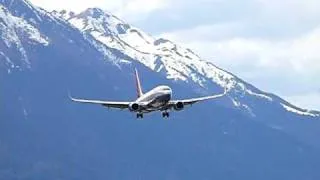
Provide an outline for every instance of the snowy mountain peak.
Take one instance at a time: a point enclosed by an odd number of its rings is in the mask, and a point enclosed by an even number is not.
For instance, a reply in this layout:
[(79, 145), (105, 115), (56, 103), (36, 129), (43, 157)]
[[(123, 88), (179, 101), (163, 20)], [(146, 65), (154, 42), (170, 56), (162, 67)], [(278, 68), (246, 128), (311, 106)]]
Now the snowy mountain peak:
[[(258, 100), (269, 104), (282, 102), (289, 106), (281, 106), (284, 110), (292, 113), (301, 112), (300, 110), (276, 96), (265, 93), (261, 91), (230, 73), (223, 70), (217, 67), (213, 64), (204, 60), (190, 49), (181, 46), (169, 40), (162, 38), (157, 39), (135, 27), (131, 26), (115, 16), (98, 8), (90, 8), (81, 13), (65, 16), (60, 16), (84, 33), (89, 34), (98, 42), (108, 48), (116, 49), (126, 55), (150, 68), (151, 70), (165, 74), (167, 78), (177, 81), (181, 81), (196, 85), (204, 89), (217, 89), (217, 91), (222, 91), (226, 89), (230, 92), (228, 97), (230, 102), (235, 108), (239, 108), (253, 116), (255, 115), (254, 109), (254, 101)], [(318, 114), (312, 113), (296, 113), (302, 115), (319, 116)], [(128, 63), (128, 60), (121, 60), (114, 63)]]
[(30, 19), (31, 20), (36, 21), (40, 21), (42, 20), (38, 13), (38, 8), (33, 6), (28, 0), (0, 0), (1, 4), (9, 10), (13, 16), (22, 17), (26, 20)]
[[(26, 20), (22, 17), (15, 15), (6, 7), (0, 4), (0, 37), (2, 40), (0, 44), (1, 49), (0, 54), (3, 58), (8, 69), (8, 73), (15, 69), (20, 69), (23, 67), (30, 67), (31, 65), (30, 60), (28, 56), (28, 52), (27, 47), (30, 45), (40, 45), (47, 46), (49, 43), (49, 39), (45, 35), (44, 36), (36, 26), (34, 26), (35, 23), (33, 19)], [(15, 56), (19, 57), (20, 61), (14, 61), (4, 55), (8, 52), (14, 52)], [(11, 3), (7, 4), (9, 7), (12, 6), (15, 1), (11, 1)]]
[(212, 80), (222, 88), (232, 88), (235, 84), (230, 80), (235, 78), (230, 74), (219, 69), (210, 63), (204, 61), (197, 55), (190, 50), (182, 47), (168, 40), (162, 38), (156, 39), (137, 28), (131, 26), (114, 16), (99, 9), (87, 9), (87, 10), (67, 20), (76, 27), (82, 31), (90, 34), (98, 41), (109, 47), (115, 48), (128, 55), (132, 58), (144, 64), (156, 72), (162, 71), (166, 73), (169, 80), (170, 79), (193, 82), (203, 87), (204, 87), (208, 78)]
[(118, 18), (114, 16), (109, 13), (98, 8), (90, 8), (80, 13), (73, 16), (68, 20), (78, 28), (82, 29), (80, 30), (86, 31), (90, 33), (94, 32), (101, 33), (105, 36), (111, 36), (109, 35), (116, 36), (117, 34), (121, 34), (126, 33), (126, 31), (131, 27), (127, 24), (126, 24)]
[[(204, 60), (194, 52), (171, 41), (163, 38), (155, 38), (139, 29), (130, 25), (113, 15), (107, 12), (97, 8), (90, 8), (79, 14), (67, 11), (54, 11), (49, 14), (42, 9), (33, 7), (28, 1), (20, 1), (14, 0), (10, 1), (0, 0), (4, 5), (1, 11), (0, 20), (1, 36), (7, 49), (1, 50), (0, 55), (10, 67), (12, 62), (7, 52), (15, 48), (20, 56), (26, 64), (30, 64), (28, 56), (29, 50), (34, 48), (34, 45), (46, 46), (49, 45), (49, 37), (42, 33), (41, 29), (47, 33), (52, 34), (46, 27), (40, 25), (52, 23), (60, 30), (65, 29), (72, 32), (77, 29), (83, 33), (76, 37), (85, 37), (85, 40), (80, 43), (93, 45), (107, 60), (114, 60), (115, 64), (138, 62), (143, 64), (150, 69), (163, 75), (172, 80), (188, 84), (199, 92), (206, 93), (213, 93), (222, 92), (224, 88), (228, 90), (228, 95), (225, 99), (227, 106), (239, 109), (253, 116), (257, 113), (256, 109), (257, 103), (265, 104), (275, 107), (281, 108), (285, 111), (298, 114), (298, 115), (319, 116), (317, 112), (311, 112), (303, 110), (291, 105), (280, 98), (274, 95), (263, 92), (228, 72), (217, 67), (212, 63)], [(114, 49), (123, 54), (123, 56), (118, 56), (112, 53)], [(69, 33), (65, 38), (70, 38), (68, 42), (74, 42)], [(281, 107), (281, 103), (286, 105)], [(42, 20), (46, 20), (45, 24)]]

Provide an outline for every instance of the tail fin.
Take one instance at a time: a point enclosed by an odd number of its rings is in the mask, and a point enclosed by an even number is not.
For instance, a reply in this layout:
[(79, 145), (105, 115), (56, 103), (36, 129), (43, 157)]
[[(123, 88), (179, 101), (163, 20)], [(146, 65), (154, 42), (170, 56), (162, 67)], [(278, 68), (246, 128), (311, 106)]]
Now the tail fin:
[(135, 73), (136, 85), (137, 97), (139, 97), (143, 95), (143, 94), (140, 81), (139, 76), (137, 69), (135, 69)]

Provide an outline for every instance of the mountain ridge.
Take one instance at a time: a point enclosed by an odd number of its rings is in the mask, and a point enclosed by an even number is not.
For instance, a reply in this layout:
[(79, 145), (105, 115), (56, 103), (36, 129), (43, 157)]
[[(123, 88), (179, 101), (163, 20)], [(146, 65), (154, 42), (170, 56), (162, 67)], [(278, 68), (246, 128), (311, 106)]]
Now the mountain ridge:
[[(78, 14), (64, 10), (60, 11), (54, 11), (48, 13), (38, 7), (38, 11), (54, 20), (54, 16), (61, 22), (65, 21), (66, 25), (70, 24), (75, 28), (80, 30), (86, 40), (106, 57), (112, 57), (113, 51), (118, 55), (122, 52), (122, 58), (117, 57), (113, 58), (113, 62), (117, 65), (125, 63), (129, 64), (135, 61), (142, 63), (153, 71), (165, 73), (167, 78), (176, 81), (185, 81), (198, 86), (198, 90), (204, 94), (208, 94), (207, 90), (211, 88), (216, 89), (227, 89), (229, 93), (229, 100), (234, 106), (241, 109), (251, 115), (255, 116), (253, 105), (247, 104), (246, 100), (242, 100), (244, 96), (250, 97), (256, 99), (261, 99), (271, 102), (276, 101), (285, 110), (289, 112), (304, 116), (320, 117), (320, 112), (300, 108), (291, 104), (275, 95), (261, 91), (255, 87), (239, 78), (231, 73), (219, 68), (212, 63), (201, 59), (200, 57), (189, 49), (185, 49), (170, 41), (162, 38), (156, 39), (136, 28), (131, 26), (113, 15), (98, 8), (90, 8)], [(142, 52), (143, 44), (140, 47), (136, 44), (132, 43), (132, 39), (136, 39), (135, 34), (138, 34), (149, 46), (149, 52)], [(36, 36), (39, 41), (48, 45), (48, 40), (42, 38), (38, 30), (34, 29), (32, 31)], [(30, 25), (31, 29), (36, 24), (34, 19), (30, 18)], [(24, 49), (20, 47), (20, 53), (26, 57), (23, 58), (27, 60), (26, 54)], [(40, 21), (42, 20), (36, 13), (32, 12), (32, 17), (36, 17)], [(13, 0), (9, 5), (11, 6), (18, 1)], [(7, 64), (10, 64), (7, 57), (5, 57)], [(33, 11), (34, 7), (26, 5)], [(164, 43), (165, 46), (157, 47)], [(111, 41), (104, 41), (108, 39)]]
[[(236, 88), (240, 91), (244, 91), (248, 94), (269, 100), (270, 102), (274, 98), (279, 100), (280, 98), (272, 94), (264, 92), (245, 82), (233, 74), (215, 66), (213, 63), (203, 60), (196, 54), (190, 50), (181, 47), (171, 41), (162, 38), (156, 39), (149, 35), (142, 32), (138, 29), (129, 25), (115, 16), (98, 8), (88, 8), (88, 9), (78, 14), (71, 12), (72, 16), (66, 17), (62, 15), (69, 13), (65, 10), (59, 12), (55, 11), (51, 12), (58, 17), (63, 18), (84, 33), (92, 35), (96, 40), (107, 46), (118, 49), (118, 50), (126, 53), (134, 59), (136, 59), (147, 66), (151, 69), (158, 72), (164, 68), (167, 72), (167, 78), (175, 80), (192, 81), (204, 88), (208, 88), (204, 83), (207, 81), (212, 81), (223, 88), (228, 89)], [(169, 45), (158, 48), (148, 48), (144, 51), (140, 50), (145, 46), (131, 45), (135, 43), (130, 42), (130, 40), (135, 38), (130, 38), (132, 31), (136, 32), (148, 45), (153, 45), (158, 46), (163, 43), (169, 43)], [(300, 108), (282, 100), (281, 103), (285, 109), (289, 109), (293, 112), (298, 112), (302, 115), (320, 116), (320, 113), (316, 111), (312, 111)], [(173, 52), (179, 56), (174, 58), (175, 60), (181, 58), (182, 54), (184, 54), (184, 61), (174, 66), (166, 63), (162, 60), (163, 57), (172, 56)], [(206, 66), (211, 66), (212, 69), (199, 73), (199, 69), (202, 69)], [(126, 30), (122, 30), (119, 32), (118, 26), (125, 26)], [(189, 59), (195, 62), (181, 65), (187, 61), (185, 59)], [(186, 71), (177, 69), (172, 67), (180, 67), (183, 66)], [(128, 52), (124, 46), (137, 52)], [(203, 62), (204, 65), (197, 66), (196, 62)], [(142, 55), (152, 55), (156, 57), (145, 57)], [(209, 75), (213, 72), (217, 72), (218, 76), (214, 75)], [(119, 37), (119, 36), (128, 34), (129, 37)], [(105, 41), (104, 37), (112, 40), (109, 41)], [(176, 49), (182, 49), (183, 53), (181, 53)], [(169, 54), (163, 52), (170, 50)], [(172, 70), (167, 70), (169, 65)], [(174, 72), (170, 74), (170, 71), (176, 71)], [(232, 83), (223, 83), (227, 81)], [(237, 100), (233, 99), (231, 100), (234, 102)], [(241, 101), (233, 104), (241, 103)], [(140, 56), (135, 54), (140, 53)], [(152, 64), (149, 62), (155, 62)]]
[[(174, 89), (174, 97), (179, 98), (222, 92), (224, 87), (207, 78), (205, 72), (196, 70), (202, 65), (212, 66), (201, 61), (199, 66), (185, 63), (189, 61), (182, 53), (193, 54), (187, 50), (178, 46), (174, 48), (174, 43), (161, 39), (150, 43), (151, 50), (169, 55), (169, 59), (158, 57), (141, 55), (138, 51), (129, 52), (121, 41), (110, 41), (118, 44), (109, 45), (95, 39), (94, 35), (99, 35), (81, 31), (69, 22), (35, 6), (26, 1), (11, 0), (13, 1), (0, 0), (0, 40), (0, 121), (0, 179), (262, 179), (319, 179), (320, 153), (319, 133), (320, 123), (318, 116), (302, 115), (288, 111), (277, 98), (269, 94), (265, 97), (259, 97), (265, 93), (242, 81), (249, 91), (243, 91), (241, 86), (228, 92), (228, 97), (196, 105), (181, 112), (173, 113), (170, 121), (163, 121), (158, 113), (150, 114), (142, 121), (137, 121), (130, 112), (108, 111), (101, 107), (72, 103), (68, 97), (67, 90), (71, 91), (73, 95), (87, 98), (102, 99), (126, 100), (135, 98), (132, 70), (136, 66), (140, 72), (144, 88), (149, 89), (158, 84), (167, 84)], [(8, 60), (19, 67), (23, 61), (19, 47), (14, 44), (8, 47), (4, 42), (4, 32), (9, 31), (16, 34), (30, 61), (30, 66), (23, 66), (12, 69)], [(48, 40), (48, 44), (35, 43), (25, 27), (32, 27)], [(169, 70), (169, 79), (166, 66), (178, 57), (182, 57), (177, 66)], [(22, 27), (9, 18), (9, 23), (4, 23), (11, 15), (29, 24)], [(193, 81), (191, 75), (195, 79), (203, 77), (204, 87)], [(138, 32), (127, 29), (130, 35), (139, 38)], [(219, 67), (212, 67), (219, 81)], [(242, 101), (243, 108), (237, 108), (237, 101)], [(175, 80), (175, 75), (188, 81)], [(124, 33), (118, 37), (128, 40)], [(237, 77), (227, 72), (236, 82)], [(9, 14), (2, 14), (5, 8)], [(162, 52), (161, 47), (169, 50)], [(267, 97), (271, 97), (274, 101), (269, 101)], [(104, 27), (99, 24), (94, 24), (98, 27)], [(127, 32), (120, 28), (120, 32)], [(135, 43), (145, 41), (141, 39)]]

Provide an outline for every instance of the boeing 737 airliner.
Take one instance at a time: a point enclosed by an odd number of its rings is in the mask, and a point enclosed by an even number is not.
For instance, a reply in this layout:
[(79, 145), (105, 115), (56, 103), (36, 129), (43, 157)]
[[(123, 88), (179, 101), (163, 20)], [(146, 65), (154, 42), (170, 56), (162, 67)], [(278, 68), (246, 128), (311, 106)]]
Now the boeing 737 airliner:
[(122, 102), (106, 101), (96, 100), (78, 99), (70, 97), (72, 101), (83, 103), (99, 104), (100, 105), (111, 108), (128, 109), (132, 112), (137, 113), (137, 118), (143, 118), (143, 113), (149, 113), (155, 111), (161, 111), (163, 117), (169, 117), (169, 111), (172, 110), (180, 111), (184, 109), (185, 105), (190, 105), (202, 101), (206, 100), (213, 99), (224, 96), (226, 93), (226, 91), (222, 94), (210, 96), (196, 98), (177, 100), (171, 100), (172, 94), (172, 89), (168, 86), (163, 85), (155, 87), (155, 88), (145, 93), (143, 93), (138, 73), (135, 68), (136, 89), (138, 98), (134, 101), (130, 102)]

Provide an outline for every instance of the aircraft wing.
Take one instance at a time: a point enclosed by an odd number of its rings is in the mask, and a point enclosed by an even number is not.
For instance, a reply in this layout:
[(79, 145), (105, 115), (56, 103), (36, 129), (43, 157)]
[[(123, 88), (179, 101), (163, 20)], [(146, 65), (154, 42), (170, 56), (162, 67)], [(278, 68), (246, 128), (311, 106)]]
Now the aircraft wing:
[(129, 104), (132, 102), (123, 102), (109, 101), (93, 100), (84, 99), (80, 99), (74, 98), (70, 96), (70, 99), (75, 102), (84, 103), (92, 104), (96, 104), (111, 108), (125, 109), (129, 107)]
[(202, 97), (196, 98), (186, 99), (178, 100), (174, 100), (170, 101), (170, 103), (168, 104), (172, 105), (177, 104), (175, 103), (181, 102), (185, 105), (191, 105), (195, 103), (207, 100), (218, 98), (223, 96), (226, 95), (227, 91), (225, 89), (224, 93), (215, 95)]

